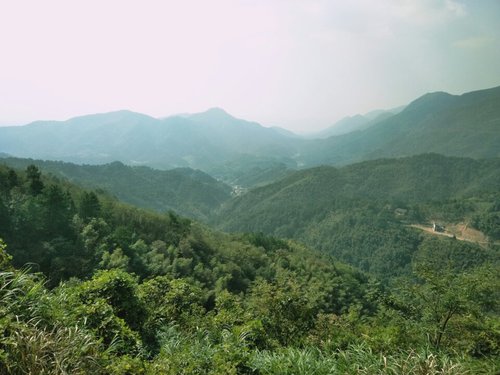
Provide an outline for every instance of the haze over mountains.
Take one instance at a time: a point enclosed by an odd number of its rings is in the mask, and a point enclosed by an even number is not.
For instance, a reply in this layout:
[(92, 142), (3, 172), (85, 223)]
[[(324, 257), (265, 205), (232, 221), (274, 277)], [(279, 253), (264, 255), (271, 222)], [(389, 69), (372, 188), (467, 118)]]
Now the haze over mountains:
[(332, 164), (339, 165), (383, 157), (394, 157), (409, 156), (427, 152), (433, 152), (451, 156), (464, 156), (478, 158), (500, 156), (500, 87), (472, 92), (457, 96), (441, 92), (427, 94), (410, 103), (403, 111), (375, 124), (367, 129), (323, 140), (318, 140), (306, 145), (302, 152), (304, 165)]
[(14, 156), (64, 160), (72, 162), (98, 164), (118, 160), (131, 165), (146, 165), (165, 169), (177, 167), (191, 167), (207, 169), (243, 154), (251, 153), (255, 155), (275, 153), (291, 155), (293, 151), (289, 149), (288, 138), (274, 129), (264, 128), (258, 124), (234, 118), (220, 109), (214, 108), (202, 113), (185, 116), (176, 116), (163, 119), (157, 119), (141, 114), (128, 111), (122, 111), (78, 117), (63, 122), (51, 121), (37, 122), (21, 127), (0, 128), (0, 150)]
[[(347, 133), (322, 139), (305, 139), (284, 131), (235, 118), (220, 109), (162, 119), (125, 111), (81, 117), (62, 122), (39, 122), (22, 127), (0, 128), (0, 266), (5, 267), (2, 302), (9, 308), (1, 346), (8, 349), (12, 369), (30, 356), (18, 354), (40, 332), (43, 341), (52, 342), (53, 326), (75, 327), (90, 335), (84, 341), (60, 346), (77, 349), (92, 338), (102, 353), (117, 342), (121, 349), (114, 365), (120, 375), (131, 363), (139, 374), (148, 363), (151, 374), (184, 372), (185, 363), (198, 363), (188, 373), (196, 373), (213, 363), (222, 364), (212, 373), (250, 373), (259, 368), (250, 356), (307, 348), (327, 374), (338, 368), (324, 360), (354, 352), (346, 361), (357, 366), (341, 373), (359, 373), (359, 349), (385, 360), (387, 353), (398, 353), (406, 362), (393, 368), (407, 369), (408, 353), (423, 352), (421, 373), (430, 373), (424, 358), (451, 353), (461, 367), (454, 373), (498, 373), (498, 305), (500, 226), (499, 88), (455, 96), (439, 92), (420, 97), (398, 113), (378, 113), (350, 118), (337, 125)], [(27, 285), (8, 278), (14, 268), (30, 268), (45, 275), (49, 289), (28, 279)], [(53, 319), (46, 327), (31, 324), (30, 311), (42, 311), (41, 317)], [(273, 366), (269, 374), (301, 374), (313, 369), (286, 370)], [(12, 157), (8, 154), (91, 163), (95, 165)], [(80, 373), (108, 373), (107, 353), (100, 368)], [(291, 354), (290, 362), (313, 363), (301, 355)], [(367, 366), (366, 374), (386, 367), (385, 362)], [(25, 338), (16, 332), (35, 332)], [(18, 310), (27, 301), (34, 301), (26, 308)], [(210, 353), (199, 363), (200, 353)], [(34, 358), (49, 357), (44, 352)], [(20, 277), (31, 277), (27, 270)], [(179, 361), (173, 372), (172, 361)]]
[(344, 1), (227, 1), (49, 1), (3, 1), (0, 13), (0, 234), (0, 375), (312, 375), (431, 375), (500, 374), (500, 74), (500, 0)]
[(392, 116), (400, 112), (404, 109), (404, 106), (388, 110), (375, 110), (363, 115), (358, 114), (353, 116), (348, 116), (338, 121), (330, 127), (319, 132), (308, 135), (306, 137), (312, 139), (317, 138), (327, 138), (332, 136), (336, 136), (349, 133), (354, 131), (367, 129), (375, 124)]
[[(463, 156), (477, 158), (500, 156), (500, 87), (455, 96), (440, 92), (425, 95), (415, 100), (399, 113), (383, 112), (373, 119), (357, 116), (347, 120), (332, 129), (333, 134), (346, 133), (322, 139), (303, 139), (280, 129), (264, 127), (256, 123), (238, 119), (217, 108), (197, 114), (156, 119), (149, 116), (128, 111), (122, 111), (78, 117), (63, 122), (51, 121), (35, 122), (25, 126), (0, 128), (0, 152), (16, 156), (94, 164), (108, 163), (117, 160), (130, 165), (145, 165), (162, 169), (188, 167), (200, 169), (228, 182), (242, 177), (242, 170), (248, 169), (247, 164), (263, 169), (273, 166), (284, 168), (309, 167), (322, 164), (339, 165), (376, 158), (408, 156), (428, 152), (434, 152), (452, 156)], [(234, 160), (244, 161), (236, 166)]]

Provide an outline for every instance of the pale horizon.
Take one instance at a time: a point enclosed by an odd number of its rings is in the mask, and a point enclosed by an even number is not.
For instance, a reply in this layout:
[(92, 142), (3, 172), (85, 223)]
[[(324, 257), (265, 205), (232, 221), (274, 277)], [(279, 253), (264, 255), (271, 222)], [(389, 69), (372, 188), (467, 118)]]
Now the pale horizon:
[(411, 1), (383, 0), (375, 3), (367, 0), (343, 1), (314, 0), (301, 2), (273, 1), (185, 1), (180, 4), (172, 1), (76, 1), (50, 0), (43, 2), (22, 0), (3, 4), (0, 14), (0, 39), (3, 57), (0, 61), (0, 126), (24, 125), (37, 120), (63, 120), (89, 114), (128, 110), (160, 118), (182, 113), (198, 113), (217, 106), (238, 118), (257, 122), (267, 127), (277, 126), (302, 135), (327, 128), (344, 117), (405, 105), (428, 92), (443, 91), (456, 95), (500, 85), (498, 70), (500, 63), (500, 2), (488, 0), (479, 2), (469, 0)]

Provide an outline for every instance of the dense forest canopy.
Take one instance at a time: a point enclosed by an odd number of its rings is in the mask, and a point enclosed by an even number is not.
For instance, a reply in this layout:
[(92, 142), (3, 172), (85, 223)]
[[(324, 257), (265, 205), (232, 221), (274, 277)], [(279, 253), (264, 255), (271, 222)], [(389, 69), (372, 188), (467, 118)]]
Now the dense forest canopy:
[[(325, 166), (296, 172), (279, 181), (251, 191), (226, 203), (213, 219), (221, 229), (235, 231), (261, 231), (270, 235), (297, 239), (387, 281), (396, 276), (410, 274), (412, 261), (423, 251), (431, 244), (436, 248), (452, 243), (467, 260), (476, 257), (494, 259), (498, 257), (500, 218), (499, 204), (500, 200), (500, 159), (475, 160), (464, 158), (452, 158), (434, 154), (427, 154), (407, 158), (374, 160), (339, 168)], [(428, 234), (420, 228), (431, 228), (434, 222), (446, 224), (448, 233), (452, 238), (434, 238), (436, 233)], [(471, 239), (466, 235), (475, 228), (483, 232), (486, 236)]]
[[(102, 192), (85, 190), (63, 180), (42, 174), (36, 166), (30, 164), (23, 171), (0, 166), (0, 326), (0, 368), (2, 373), (131, 373), (291, 374), (302, 373), (436, 373), (493, 372), (498, 369), (499, 347), (498, 295), (499, 287), (497, 252), (445, 238), (423, 238), (408, 228), (408, 241), (418, 241), (419, 250), (410, 263), (399, 262), (398, 281), (391, 286), (380, 284), (376, 278), (299, 243), (259, 234), (224, 234), (173, 213), (158, 214), (129, 206)], [(368, 221), (379, 213), (375, 204), (374, 214), (366, 211)]]

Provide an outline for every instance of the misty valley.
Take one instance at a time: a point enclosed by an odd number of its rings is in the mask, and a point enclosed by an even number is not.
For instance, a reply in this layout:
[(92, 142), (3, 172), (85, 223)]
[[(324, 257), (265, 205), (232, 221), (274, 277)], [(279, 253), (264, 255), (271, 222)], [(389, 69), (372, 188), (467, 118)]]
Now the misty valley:
[(500, 87), (456, 95), (440, 92), (423, 95), (403, 107), (344, 118), (332, 127), (306, 136), (234, 117), (218, 107), (201, 113), (156, 118), (128, 110), (72, 118), (66, 121), (38, 121), (22, 126), (0, 127), (0, 374), (498, 374), (500, 363)]

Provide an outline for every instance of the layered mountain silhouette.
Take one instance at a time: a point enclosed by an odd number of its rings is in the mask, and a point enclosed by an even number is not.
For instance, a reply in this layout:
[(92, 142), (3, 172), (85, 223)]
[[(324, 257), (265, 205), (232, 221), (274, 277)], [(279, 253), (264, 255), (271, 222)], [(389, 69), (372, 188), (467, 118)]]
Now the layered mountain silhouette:
[(311, 134), (306, 138), (327, 138), (350, 133), (354, 131), (363, 130), (368, 128), (401, 112), (404, 108), (404, 106), (388, 110), (375, 110), (363, 115), (358, 114), (353, 116), (348, 116), (340, 120), (330, 127), (319, 132)]
[(475, 158), (500, 157), (500, 87), (472, 92), (458, 96), (440, 92), (427, 94), (412, 102), (401, 112), (377, 123), (364, 130), (351, 132), (347, 134), (313, 142), (305, 145), (301, 153), (304, 165), (332, 164), (337, 165), (384, 157), (400, 157), (432, 152), (450, 156), (465, 156)]
[(228, 202), (219, 213), (217, 221), (223, 229), (235, 231), (265, 232), (278, 235), (291, 235), (284, 230), (291, 226), (298, 234), (307, 226), (313, 226), (336, 210), (348, 209), (371, 202), (409, 205), (418, 203), (437, 202), (455, 198), (463, 198), (487, 192), (497, 192), (500, 185), (500, 158), (476, 160), (469, 158), (446, 157), (438, 154), (423, 154), (404, 158), (367, 161), (338, 168), (330, 166), (323, 166), (297, 171), (280, 180), (262, 187), (254, 189), (242, 196)]
[[(500, 87), (455, 96), (441, 92), (427, 94), (415, 100), (400, 112), (374, 112), (369, 115), (352, 117), (337, 125), (337, 131), (345, 134), (331, 136), (325, 139), (304, 139), (278, 128), (268, 128), (256, 123), (235, 118), (221, 109), (214, 108), (202, 113), (158, 119), (145, 115), (128, 111), (122, 111), (78, 117), (65, 121), (41, 121), (22, 126), (0, 128), (0, 152), (14, 156), (94, 164), (108, 163), (117, 160), (129, 165), (144, 165), (162, 169), (188, 167), (200, 169), (226, 181), (252, 180), (254, 176), (242, 176), (242, 171), (251, 169), (260, 173), (272, 167), (293, 169), (324, 164), (339, 165), (383, 157), (399, 157), (431, 152), (452, 156), (479, 158), (500, 156)], [(235, 164), (235, 159), (243, 162)]]
[(128, 111), (122, 111), (78, 117), (65, 121), (45, 121), (35, 122), (24, 126), (0, 128), (0, 151), (14, 156), (58, 160), (81, 163), (101, 164), (118, 160), (131, 165), (146, 165), (165, 169), (177, 167), (190, 167), (208, 169), (242, 154), (263, 155), (278, 154), (292, 156), (293, 152), (288, 143), (289, 138), (275, 129), (267, 128), (255, 123), (237, 119), (220, 109), (215, 108), (199, 114), (184, 116), (176, 116), (160, 119)]

